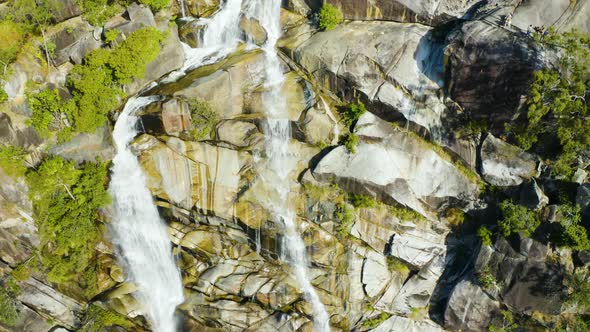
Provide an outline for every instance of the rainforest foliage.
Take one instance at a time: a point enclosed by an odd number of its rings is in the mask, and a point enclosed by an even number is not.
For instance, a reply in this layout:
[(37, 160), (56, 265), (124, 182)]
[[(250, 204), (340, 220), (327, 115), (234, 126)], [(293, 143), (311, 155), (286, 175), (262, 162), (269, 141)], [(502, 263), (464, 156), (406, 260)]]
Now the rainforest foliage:
[(554, 151), (542, 151), (545, 146), (553, 146), (547, 142), (556, 139), (559, 143), (559, 151), (554, 158), (553, 170), (555, 174), (570, 177), (574, 171), (572, 167), (579, 153), (590, 146), (590, 115), (588, 110), (590, 101), (590, 36), (574, 31), (558, 34), (551, 28), (548, 35), (539, 41), (552, 51), (558, 52), (560, 58), (557, 68), (547, 68), (536, 72), (526, 100), (526, 111), (516, 124), (507, 128), (513, 133), (516, 143), (526, 150), (536, 147), (542, 153), (551, 155)]
[[(48, 280), (60, 284), (71, 282), (76, 282), (86, 291), (88, 296), (92, 295), (96, 282), (96, 276), (95, 247), (100, 239), (102, 231), (100, 225), (97, 221), (98, 217), (97, 210), (110, 202), (110, 197), (107, 192), (107, 168), (105, 163), (84, 163), (77, 168), (73, 162), (65, 160), (59, 157), (52, 157), (43, 161), (35, 170), (31, 170), (26, 176), (31, 201), (33, 202), (34, 216), (39, 231), (41, 254), (41, 260), (48, 273)], [(88, 277), (80, 281), (80, 276)]]

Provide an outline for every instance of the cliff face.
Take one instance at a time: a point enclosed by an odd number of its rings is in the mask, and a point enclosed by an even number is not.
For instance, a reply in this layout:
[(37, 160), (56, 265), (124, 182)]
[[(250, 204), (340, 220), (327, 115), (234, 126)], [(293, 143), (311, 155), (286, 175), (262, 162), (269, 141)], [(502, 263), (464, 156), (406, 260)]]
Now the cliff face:
[[(278, 45), (285, 80), (282, 87), (292, 134), (289, 144), (289, 201), (309, 256), (309, 277), (328, 313), (333, 331), (434, 331), (451, 330), (480, 331), (502, 323), (503, 311), (509, 308), (517, 318), (542, 316), (555, 323), (564, 313), (568, 287), (566, 276), (587, 267), (587, 252), (554, 247), (544, 233), (533, 238), (517, 234), (482, 245), (475, 229), (499, 217), (496, 197), (505, 197), (539, 212), (542, 227), (553, 227), (560, 217), (554, 205), (563, 188), (583, 207), (589, 206), (584, 162), (580, 164), (575, 183), (548, 177), (541, 158), (505, 142), (505, 125), (521, 107), (536, 70), (555, 65), (556, 57), (524, 32), (529, 24), (555, 23), (562, 32), (574, 26), (587, 33), (590, 1), (524, 1), (497, 1), (498, 7), (479, 1), (406, 1), (328, 0), (343, 12), (346, 21), (331, 31), (317, 31), (311, 14), (321, 5), (313, 1), (285, 0), (281, 14), (283, 36)], [(218, 62), (168, 77), (183, 66), (185, 54), (182, 42), (195, 44), (199, 32), (188, 22), (172, 20), (179, 8), (166, 8), (154, 15), (147, 6), (132, 4), (100, 27), (94, 27), (74, 11), (46, 33), (56, 46), (52, 70), (48, 72), (34, 55), (22, 53), (3, 82), (9, 100), (0, 105), (0, 143), (23, 147), (30, 169), (50, 154), (80, 163), (98, 158), (109, 162), (115, 153), (110, 134), (117, 112), (111, 113), (111, 122), (92, 133), (79, 134), (63, 144), (40, 136), (26, 121), (33, 114), (26, 101), (27, 81), (59, 89), (67, 97), (66, 76), (92, 49), (107, 48), (105, 33), (114, 30), (121, 41), (142, 27), (151, 26), (167, 33), (158, 57), (148, 65), (145, 77), (124, 85), (126, 95), (160, 95), (161, 99), (140, 111), (141, 131), (132, 144), (171, 239), (184, 284), (185, 300), (178, 308), (181, 331), (312, 331), (312, 310), (284, 258), (285, 236), (271, 218), (273, 190), (261, 179), (268, 160), (265, 154), (264, 55), (259, 48), (245, 44)], [(0, 320), (0, 331), (71, 331), (92, 327), (87, 305), (96, 305), (124, 316), (131, 325), (114, 322), (98, 327), (108, 331), (149, 330), (144, 309), (134, 296), (137, 287), (125, 277), (126, 265), (117, 260), (109, 232), (110, 206), (101, 211), (102, 239), (96, 246), (95, 259), (100, 262), (95, 293), (86, 299), (77, 288), (52, 284), (35, 258), (42, 249), (26, 182), (0, 168), (0, 276), (5, 286), (15, 281), (20, 289), (5, 300), (16, 309), (17, 317), (9, 324)], [(185, 5), (192, 16), (209, 17), (218, 9), (219, 1), (191, 0)], [(368, 110), (350, 126), (342, 120), (342, 109), (361, 100)], [(268, 38), (263, 28), (243, 17), (242, 29), (258, 45)], [(196, 117), (215, 118), (206, 135), (194, 138)], [(514, 12), (514, 29), (504, 29), (499, 22), (502, 15)], [(488, 122), (486, 130), (466, 130), (468, 120)], [(359, 139), (352, 150), (344, 145), (341, 135), (347, 133)], [(23, 267), (32, 271), (24, 278), (13, 277)]]

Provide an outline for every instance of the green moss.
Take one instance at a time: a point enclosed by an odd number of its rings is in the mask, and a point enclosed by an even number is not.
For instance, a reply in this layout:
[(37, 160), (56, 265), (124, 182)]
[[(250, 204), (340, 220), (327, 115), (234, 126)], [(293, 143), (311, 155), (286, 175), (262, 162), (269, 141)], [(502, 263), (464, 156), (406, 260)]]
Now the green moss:
[(6, 279), (2, 284), (0, 288), (0, 323), (10, 327), (15, 325), (17, 321), (18, 317), (17, 304), (15, 298), (20, 291), (20, 287), (11, 279)]
[(119, 35), (119, 31), (115, 29), (113, 29), (105, 32), (105, 43), (110, 44), (111, 44), (117, 39)]
[(112, 1), (106, 0), (77, 0), (76, 2), (82, 9), (83, 13), (83, 17), (91, 24), (95, 26), (102, 26), (107, 20), (115, 15), (124, 8), (117, 3)]
[(337, 108), (341, 114), (342, 120), (349, 128), (353, 126), (363, 114), (367, 111), (365, 106), (362, 102), (358, 101), (357, 103), (350, 104), (345, 107)]
[(326, 185), (319, 186), (310, 184), (305, 184), (304, 189), (306, 194), (310, 199), (314, 201), (321, 202), (330, 201), (334, 203), (339, 204), (343, 203), (344, 199), (346, 195), (336, 184)]
[(366, 195), (362, 195), (350, 194), (349, 196), (349, 200), (352, 205), (356, 208), (373, 208), (378, 206), (379, 204), (373, 197)]
[(373, 329), (377, 327), (383, 323), (385, 321), (391, 317), (391, 314), (390, 314), (383, 312), (378, 315), (366, 320), (362, 322), (362, 327), (369, 329)]
[(197, 98), (188, 100), (189, 107), (191, 114), (192, 122), (192, 126), (190, 133), (194, 140), (198, 141), (211, 139), (214, 132), (215, 125), (219, 122), (219, 116), (212, 108), (207, 101)]
[(118, 326), (128, 330), (132, 329), (135, 325), (126, 317), (115, 312), (104, 308), (96, 304), (91, 304), (88, 309), (84, 321), (84, 325), (81, 331), (86, 332), (96, 332), (101, 331), (108, 327), (114, 326)]
[(3, 103), (7, 101), (9, 97), (8, 95), (2, 86), (0, 86), (0, 103)]
[(171, 0), (139, 0), (139, 2), (145, 5), (150, 7), (152, 10), (157, 11), (158, 11), (164, 8), (169, 5), (170, 1)]
[(355, 210), (351, 206), (346, 203), (341, 203), (337, 205), (337, 210), (335, 216), (341, 221), (337, 228), (337, 234), (342, 238), (347, 238), (350, 234), (349, 235), (350, 230), (354, 223), (355, 217)]
[(324, 3), (320, 10), (319, 15), (319, 25), (321, 29), (328, 31), (333, 29), (343, 21), (343, 15), (341, 11), (337, 8), (327, 3)]
[(8, 176), (15, 177), (19, 177), (24, 176), (26, 171), (25, 162), (25, 154), (23, 150), (19, 147), (15, 147), (10, 145), (0, 145), (0, 166)]
[(391, 214), (399, 219), (405, 221), (409, 221), (411, 220), (416, 221), (422, 220), (426, 219), (420, 214), (408, 208), (400, 206), (388, 206), (388, 209)]
[(492, 245), (493, 241), (492, 240), (492, 232), (489, 230), (484, 226), (480, 226), (477, 231), (477, 234), (478, 236), (481, 240), (483, 244), (488, 246)]
[(457, 208), (448, 208), (443, 214), (443, 216), (449, 224), (455, 227), (462, 225), (465, 219), (465, 215), (463, 211)]
[(12, 277), (16, 280), (20, 281), (24, 281), (30, 278), (31, 274), (31, 272), (29, 268), (24, 264), (21, 264), (15, 268), (11, 273)]
[(410, 271), (408, 265), (403, 262), (396, 257), (392, 256), (388, 256), (386, 257), (387, 261), (387, 265), (390, 272), (395, 272), (400, 273), (404, 275), (408, 275)]
[[(48, 272), (47, 277), (49, 281), (61, 284), (73, 282), (78, 283), (82, 289), (91, 289), (95, 286), (96, 280), (94, 271), (95, 267), (95, 246), (101, 238), (101, 229), (97, 221), (97, 209), (108, 204), (111, 201), (106, 189), (107, 179), (107, 168), (105, 163), (84, 163), (77, 169), (72, 162), (66, 161), (58, 157), (53, 157), (46, 160), (34, 171), (27, 174), (27, 180), (30, 190), (30, 197), (33, 203), (34, 215), (39, 231), (41, 254), (41, 261)], [(92, 274), (85, 274), (88, 270), (92, 270)]]
[(349, 134), (340, 138), (340, 143), (344, 145), (349, 152), (353, 154), (356, 153), (356, 146), (358, 145), (359, 141), (359, 140), (358, 136), (353, 133)]
[[(0, 21), (0, 64), (2, 68), (2, 72), (0, 72), (0, 77), (4, 70), (3, 66), (6, 66), (14, 61), (24, 42), (25, 38), (24, 32), (21, 26), (9, 20)], [(3, 102), (2, 97), (0, 92), (0, 102)]]

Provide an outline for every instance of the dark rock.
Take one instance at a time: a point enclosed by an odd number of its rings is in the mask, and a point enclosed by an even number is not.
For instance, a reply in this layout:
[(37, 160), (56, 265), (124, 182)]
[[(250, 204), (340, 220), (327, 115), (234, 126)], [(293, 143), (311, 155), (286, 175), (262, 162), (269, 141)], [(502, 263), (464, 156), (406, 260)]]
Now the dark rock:
[(521, 205), (527, 206), (529, 209), (533, 209), (538, 210), (542, 208), (548, 204), (549, 200), (542, 190), (537, 184), (535, 180), (524, 182), (520, 185), (519, 201)]
[(128, 20), (123, 16), (119, 15), (112, 18), (104, 25), (105, 32), (115, 29), (121, 32), (124, 36), (128, 36), (135, 31), (148, 26), (156, 26), (156, 23), (153, 14), (149, 8), (142, 5), (138, 5), (137, 3), (132, 3), (127, 9), (127, 14), (129, 18)]
[(71, 18), (82, 14), (80, 7), (76, 4), (75, 0), (59, 0), (59, 10), (54, 12), (54, 18), (56, 22), (61, 22)]
[(95, 31), (96, 29), (84, 21), (79, 18), (69, 26), (61, 30), (54, 35), (52, 39), (56, 46), (54, 62), (57, 67), (64, 63), (71, 60), (75, 63), (81, 63), (85, 55), (89, 52), (94, 49), (100, 48), (103, 44), (100, 38), (100, 31)]
[(445, 51), (447, 67), (447, 79), (446, 86), (451, 97), (465, 109), (472, 119), (480, 119), (489, 121), (494, 129), (504, 131), (504, 123), (510, 121), (520, 103), (522, 95), (526, 93), (533, 78), (533, 72), (543, 67), (540, 52), (532, 39), (526, 36), (514, 34), (510, 31), (483, 21), (467, 21), (447, 36), (448, 45)]
[(499, 311), (499, 303), (488, 296), (477, 283), (469, 279), (463, 279), (456, 285), (451, 294), (445, 311), (444, 322), (445, 328), (450, 330), (473, 331), (481, 331), (486, 330), (489, 325), (494, 312)]
[(584, 214), (590, 214), (590, 186), (589, 182), (584, 184), (580, 185), (577, 190), (576, 200), (576, 204), (580, 206)]

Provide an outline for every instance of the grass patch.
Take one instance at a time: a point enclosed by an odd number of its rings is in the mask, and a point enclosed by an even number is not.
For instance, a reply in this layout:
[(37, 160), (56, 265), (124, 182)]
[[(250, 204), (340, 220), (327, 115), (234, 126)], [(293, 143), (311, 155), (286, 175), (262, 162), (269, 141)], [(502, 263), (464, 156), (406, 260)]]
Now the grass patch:
[(8, 176), (15, 177), (23, 177), (26, 171), (25, 162), (25, 154), (23, 150), (19, 147), (15, 147), (10, 145), (0, 145), (0, 166)]
[(118, 326), (126, 330), (130, 330), (135, 326), (128, 318), (113, 311), (104, 308), (96, 304), (91, 304), (88, 309), (84, 321), (84, 326), (79, 330), (82, 332), (96, 332), (101, 331), (108, 327), (114, 326)]
[(354, 224), (355, 218), (355, 210), (349, 204), (345, 203), (337, 204), (337, 209), (335, 215), (341, 222), (337, 227), (337, 234), (342, 238), (346, 238), (350, 236), (350, 230)]
[(189, 109), (191, 114), (192, 122), (192, 126), (190, 133), (192, 137), (196, 142), (213, 138), (215, 125), (219, 122), (219, 116), (212, 108), (208, 102), (199, 98), (197, 98), (188, 100)]
[(359, 143), (359, 139), (357, 135), (353, 133), (349, 133), (351, 134), (341, 136), (340, 139), (340, 143), (344, 145), (349, 152), (353, 154), (356, 153), (356, 147)]
[(368, 319), (362, 322), (362, 327), (370, 329), (374, 329), (380, 325), (385, 321), (391, 317), (391, 314), (385, 313), (386, 312), (381, 312), (380, 314), (374, 317)]
[(404, 275), (408, 275), (410, 271), (409, 267), (402, 261), (396, 257), (392, 256), (387, 256), (386, 258), (389, 271), (393, 273), (394, 272), (400, 273)]
[(343, 13), (336, 7), (327, 3), (324, 3), (321, 8), (318, 17), (319, 21), (319, 25), (322, 30), (328, 31), (333, 29), (343, 21)]
[(366, 195), (362, 195), (350, 194), (348, 198), (350, 203), (356, 208), (373, 208), (378, 206), (380, 204), (373, 197)]

